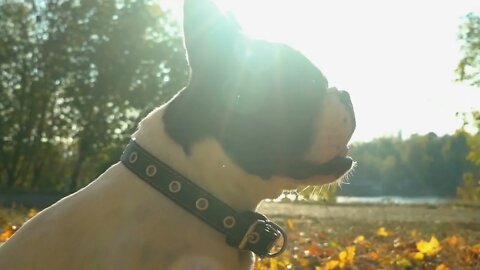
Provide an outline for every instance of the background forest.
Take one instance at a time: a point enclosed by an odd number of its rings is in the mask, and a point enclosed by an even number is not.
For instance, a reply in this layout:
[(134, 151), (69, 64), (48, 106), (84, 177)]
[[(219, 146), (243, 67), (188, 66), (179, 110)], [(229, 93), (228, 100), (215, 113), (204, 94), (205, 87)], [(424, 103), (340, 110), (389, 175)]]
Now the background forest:
[[(158, 5), (147, 1), (51, 1), (0, 0), (0, 192), (4, 194), (21, 193), (70, 193), (85, 185), (118, 159), (138, 121), (149, 111), (172, 97), (187, 81), (188, 71), (179, 27), (169, 14)], [(479, 113), (464, 116), (466, 126), (474, 127), (467, 133), (462, 126), (454, 135), (438, 136), (434, 134), (380, 138), (352, 145), (351, 154), (358, 163), (356, 170), (339, 192), (343, 195), (370, 196), (380, 195), (462, 197), (480, 198), (479, 179), (480, 152)], [(459, 28), (459, 37), (463, 42), (464, 59), (459, 59), (457, 73), (458, 79), (480, 87), (480, 17), (473, 13), (466, 16), (464, 25)]]

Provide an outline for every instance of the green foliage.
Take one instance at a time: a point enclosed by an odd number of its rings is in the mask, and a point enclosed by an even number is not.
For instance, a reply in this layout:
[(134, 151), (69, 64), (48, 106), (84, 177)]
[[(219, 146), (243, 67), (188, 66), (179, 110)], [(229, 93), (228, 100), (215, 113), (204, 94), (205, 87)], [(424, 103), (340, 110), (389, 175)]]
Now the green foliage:
[(475, 86), (480, 86), (480, 15), (475, 13), (470, 13), (465, 17), (465, 21), (463, 25), (461, 25), (459, 33), (459, 38), (463, 43), (462, 47), (463, 57), (460, 61), (457, 67), (458, 81), (466, 81)]
[(461, 184), (457, 189), (457, 197), (465, 201), (476, 202), (480, 202), (480, 168), (479, 170), (480, 162), (480, 112), (477, 111), (472, 113), (474, 125), (477, 128), (477, 132), (474, 134), (464, 132), (469, 147), (469, 151), (466, 158), (473, 163), (477, 167), (468, 172), (464, 173)]
[[(473, 86), (480, 87), (480, 14), (471, 13), (466, 16), (464, 24), (460, 28), (459, 38), (463, 43), (462, 47), (463, 57), (459, 63), (456, 71), (458, 75), (458, 81), (464, 81), (468, 82)], [(480, 201), (480, 111), (473, 111), (469, 120), (465, 115), (465, 120), (463, 129), (468, 125), (476, 129), (472, 134), (464, 132), (467, 138), (467, 142), (470, 150), (466, 158), (478, 167), (475, 168), (476, 173), (469, 172), (464, 174), (461, 186), (457, 189), (457, 196), (464, 200), (473, 201)]]
[(480, 111), (475, 111), (477, 112), (472, 112), (472, 119), (473, 125), (477, 130), (475, 134), (467, 134), (467, 141), (470, 148), (470, 151), (468, 155), (467, 154), (467, 159), (471, 161), (473, 163), (478, 166), (480, 166)]
[(456, 134), (439, 137), (432, 133), (424, 136), (415, 135), (405, 141), (400, 138), (381, 138), (365, 143), (356, 144), (352, 146), (351, 155), (359, 164), (349, 179), (349, 184), (343, 184), (339, 191), (340, 195), (373, 196), (387, 195), (408, 196), (455, 196), (457, 187), (461, 180), (463, 172), (467, 171), (473, 167), (465, 158), (468, 152), (468, 147), (464, 133), (459, 132)]
[(187, 66), (179, 28), (160, 7), (143, 0), (77, 1), (65, 1), (57, 0), (39, 1), (5, 0), (0, 2), (0, 187), (7, 190), (73, 190), (86, 183), (107, 166), (117, 160), (126, 141), (140, 118), (153, 108), (168, 99), (185, 84), (187, 77)]
[(476, 178), (472, 173), (465, 173), (462, 180), (461, 184), (457, 189), (457, 197), (461, 199), (462, 200), (472, 202), (480, 202), (480, 181), (475, 179), (478, 179), (478, 175)]

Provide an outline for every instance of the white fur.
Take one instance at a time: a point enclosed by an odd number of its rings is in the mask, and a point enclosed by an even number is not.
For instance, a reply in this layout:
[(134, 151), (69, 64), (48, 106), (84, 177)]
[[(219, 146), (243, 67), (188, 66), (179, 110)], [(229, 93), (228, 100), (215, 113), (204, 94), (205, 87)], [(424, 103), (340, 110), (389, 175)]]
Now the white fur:
[[(33, 269), (61, 270), (66, 269), (162, 269), (166, 270), (219, 269), (251, 269), (253, 262), (253, 254), (227, 246), (224, 236), (199, 219), (182, 209), (138, 178), (120, 163), (116, 163), (89, 185), (74, 194), (63, 199), (40, 213), (26, 224), (8, 241), (0, 247), (0, 269), (18, 270)], [(315, 177), (302, 182), (284, 177), (276, 177), (266, 180), (248, 174), (230, 160), (218, 143), (212, 139), (207, 139), (195, 145), (191, 155), (187, 156), (165, 133), (162, 118), (164, 110), (168, 104), (153, 111), (140, 123), (138, 131), (133, 135), (138, 143), (158, 158), (201, 186), (238, 211), (255, 210), (262, 199), (278, 197), (283, 190), (296, 188), (300, 184), (321, 184), (335, 181), (333, 176)], [(338, 122), (349, 115), (334, 95), (330, 95), (324, 104), (317, 136), (308, 157), (311, 161), (322, 162), (342, 153), (348, 140), (346, 133), (351, 132), (351, 127)]]

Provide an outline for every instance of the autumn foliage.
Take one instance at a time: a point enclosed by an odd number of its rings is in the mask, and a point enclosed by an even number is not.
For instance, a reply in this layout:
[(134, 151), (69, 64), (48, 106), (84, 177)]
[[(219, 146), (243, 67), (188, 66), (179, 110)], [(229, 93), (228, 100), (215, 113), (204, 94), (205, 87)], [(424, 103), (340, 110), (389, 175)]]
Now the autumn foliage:
[(477, 238), (474, 243), (468, 243), (464, 237), (458, 235), (454, 232), (440, 239), (433, 235), (428, 237), (411, 226), (399, 226), (395, 228), (362, 226), (363, 234), (356, 234), (351, 231), (337, 231), (331, 228), (318, 228), (314, 225), (306, 223), (301, 220), (287, 219), (284, 222), (288, 231), (289, 241), (289, 249), (279, 257), (275, 258), (257, 259), (255, 266), (256, 270), (310, 269), (315, 270), (356, 269), (432, 269), (436, 270), (457, 269), (480, 269), (480, 242)]
[[(430, 269), (435, 270), (480, 269), (480, 235), (473, 236), (457, 231), (454, 227), (450, 227), (451, 231), (437, 231), (445, 236), (429, 235), (422, 231), (422, 226), (417, 224), (391, 224), (387, 226), (375, 226), (351, 224), (342, 221), (342, 226), (323, 226), (311, 218), (277, 218), (277, 222), (281, 224), (288, 232), (288, 248), (281, 256), (274, 258), (257, 259), (254, 270), (275, 270), (298, 269), (321, 270), (350, 269)], [(14, 234), (22, 224), (38, 212), (33, 209), (24, 210), (20, 217), (14, 217), (0, 213), (0, 245)]]

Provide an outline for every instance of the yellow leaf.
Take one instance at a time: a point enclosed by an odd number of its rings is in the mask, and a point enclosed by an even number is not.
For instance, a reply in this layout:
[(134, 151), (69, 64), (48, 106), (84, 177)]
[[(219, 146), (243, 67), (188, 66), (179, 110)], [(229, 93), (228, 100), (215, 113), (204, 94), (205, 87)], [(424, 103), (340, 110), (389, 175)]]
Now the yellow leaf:
[(302, 258), (298, 258), (297, 260), (300, 265), (305, 268), (309, 267), (310, 265), (310, 261), (308, 259)]
[(376, 232), (377, 236), (379, 236), (386, 237), (390, 235), (390, 232), (387, 231), (385, 227), (381, 227), (377, 230), (377, 234)]
[(344, 262), (346, 260), (347, 256), (347, 252), (345, 251), (341, 251), (338, 255), (340, 262)]
[(346, 259), (349, 263), (353, 263), (353, 260), (355, 256), (356, 248), (355, 246), (349, 246), (346, 248), (346, 252), (347, 254)]
[(292, 263), (291, 264), (290, 258), (287, 254), (287, 251), (286, 253), (285, 251), (284, 256), (282, 256), (282, 258), (280, 262), (281, 265), (287, 267), (285, 268), (291, 269), (288, 267), (291, 267)]
[(8, 225), (4, 228), (3, 232), (0, 233), (0, 242), (5, 242), (7, 240), (17, 231), (18, 227), (14, 225)]
[(355, 254), (356, 247), (354, 246), (347, 246), (345, 250), (340, 252), (338, 255), (339, 259), (339, 264), (338, 266), (343, 269), (346, 264), (352, 264)]
[(323, 270), (334, 270), (338, 265), (339, 267), (340, 262), (336, 260), (331, 260), (326, 263), (322, 269)]
[(475, 245), (472, 247), (472, 252), (475, 254), (480, 254), (480, 243)]
[(287, 219), (287, 227), (288, 229), (292, 229), (293, 228), (295, 224), (293, 220), (291, 219)]
[(353, 242), (356, 244), (361, 243), (365, 241), (365, 237), (362, 235), (358, 235), (354, 240)]
[(30, 210), (29, 208), (28, 217), (29, 219), (35, 216), (38, 212), (36, 209), (32, 208)]
[(437, 266), (436, 266), (435, 270), (448, 270), (449, 269), (446, 265), (442, 263), (443, 264), (441, 264)]
[(422, 253), (426, 255), (431, 256), (437, 254), (441, 249), (441, 247), (437, 239), (433, 236), (432, 236), (430, 241), (428, 242), (421, 240), (416, 243), (417, 250)]
[(414, 255), (414, 259), (416, 260), (420, 260), (419, 261), (424, 259), (424, 254), (420, 252), (416, 252)]
[(270, 259), (270, 268), (268, 269), (277, 270), (278, 263), (277, 259), (271, 258)]
[(411, 267), (412, 265), (412, 264), (408, 259), (404, 258), (397, 258), (395, 264), (396, 262), (396, 265), (403, 267)]

